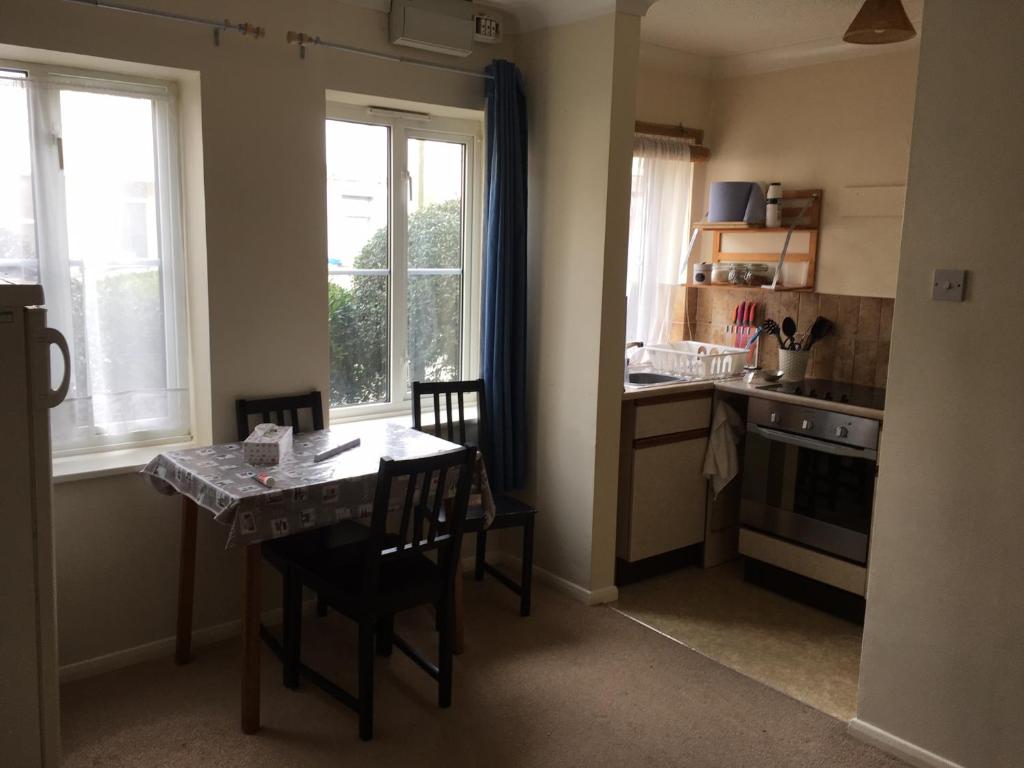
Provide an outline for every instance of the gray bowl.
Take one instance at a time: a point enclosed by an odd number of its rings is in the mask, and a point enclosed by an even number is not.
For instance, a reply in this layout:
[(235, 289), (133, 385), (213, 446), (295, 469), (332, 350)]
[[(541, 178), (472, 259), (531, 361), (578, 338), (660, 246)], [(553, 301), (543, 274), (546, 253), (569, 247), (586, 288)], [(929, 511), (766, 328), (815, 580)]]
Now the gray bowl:
[(773, 371), (765, 370), (761, 372), (761, 377), (766, 381), (770, 383), (778, 382), (784, 376), (784, 371), (779, 370)]

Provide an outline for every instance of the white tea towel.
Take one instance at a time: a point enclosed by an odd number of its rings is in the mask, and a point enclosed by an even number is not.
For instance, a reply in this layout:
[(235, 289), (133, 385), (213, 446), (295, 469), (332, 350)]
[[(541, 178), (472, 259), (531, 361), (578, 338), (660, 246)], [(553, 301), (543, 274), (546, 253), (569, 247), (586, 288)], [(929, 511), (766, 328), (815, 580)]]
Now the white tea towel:
[(735, 410), (723, 401), (718, 401), (713, 415), (702, 475), (710, 480), (715, 498), (721, 491), (739, 473), (739, 460), (737, 447), (744, 432), (744, 426), (741, 418)]

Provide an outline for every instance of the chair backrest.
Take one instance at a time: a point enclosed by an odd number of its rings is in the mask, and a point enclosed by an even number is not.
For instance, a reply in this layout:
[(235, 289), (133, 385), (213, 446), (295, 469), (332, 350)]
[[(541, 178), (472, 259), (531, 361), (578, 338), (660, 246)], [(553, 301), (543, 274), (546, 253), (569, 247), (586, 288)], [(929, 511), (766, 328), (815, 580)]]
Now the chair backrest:
[[(476, 448), (466, 448), (435, 456), (405, 460), (381, 459), (377, 478), (370, 529), (364, 560), (363, 597), (369, 599), (377, 592), (381, 565), (436, 550), (444, 579), (450, 585), (455, 576), (476, 454)], [(455, 494), (446, 498), (445, 493), (454, 480)], [(393, 491), (401, 491), (400, 497), (392, 498)], [(389, 526), (389, 520), (398, 524)]]
[[(271, 423), (281, 426), (292, 426), (294, 434), (302, 431), (300, 424), (300, 411), (308, 408), (311, 412), (312, 430), (320, 430), (324, 428), (323, 406), (320, 391), (312, 391), (306, 394), (267, 397), (256, 399), (236, 399), (236, 412), (238, 440), (243, 440), (250, 434), (255, 423)], [(251, 416), (258, 417), (254, 423), (250, 424)]]
[[(470, 444), (467, 438), (467, 423), (464, 396), (471, 393), (476, 395), (477, 403), (477, 420), (475, 444), (481, 448), (486, 445), (485, 410), (485, 387), (482, 379), (467, 381), (439, 382), (412, 382), (412, 398), (413, 428), (424, 432), (422, 408), (424, 398), (432, 398), (434, 421), (433, 434), (441, 438), (464, 445)], [(455, 398), (455, 410), (453, 410), (453, 394)]]

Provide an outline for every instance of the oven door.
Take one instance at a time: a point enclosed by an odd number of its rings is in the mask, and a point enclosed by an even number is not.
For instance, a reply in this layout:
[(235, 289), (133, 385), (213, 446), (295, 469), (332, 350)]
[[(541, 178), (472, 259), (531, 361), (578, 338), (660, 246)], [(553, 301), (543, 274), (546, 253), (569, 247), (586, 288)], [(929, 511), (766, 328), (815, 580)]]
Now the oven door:
[(876, 470), (876, 455), (874, 451), (822, 441), (748, 423), (742, 478), (741, 523), (745, 526), (861, 564), (866, 564)]

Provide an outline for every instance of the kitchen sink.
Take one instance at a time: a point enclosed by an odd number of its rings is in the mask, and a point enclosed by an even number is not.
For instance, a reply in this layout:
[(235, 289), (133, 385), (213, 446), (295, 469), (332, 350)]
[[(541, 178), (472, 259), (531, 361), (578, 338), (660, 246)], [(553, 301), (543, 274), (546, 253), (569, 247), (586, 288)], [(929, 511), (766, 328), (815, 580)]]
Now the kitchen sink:
[(651, 386), (682, 381), (681, 377), (663, 373), (645, 372), (631, 372), (628, 375), (626, 384), (633, 386)]

